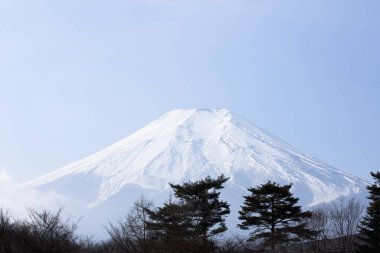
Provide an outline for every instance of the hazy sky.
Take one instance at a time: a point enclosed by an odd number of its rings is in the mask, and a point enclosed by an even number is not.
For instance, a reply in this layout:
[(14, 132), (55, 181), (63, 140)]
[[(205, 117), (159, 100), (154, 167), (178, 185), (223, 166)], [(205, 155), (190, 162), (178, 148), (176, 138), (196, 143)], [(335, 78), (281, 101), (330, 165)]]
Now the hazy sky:
[(180, 108), (228, 108), (305, 152), (350, 173), (369, 180), (369, 171), (380, 170), (380, 1), (322, 0), (277, 1), (263, 0), (123, 0), (115, 1), (79, 0), (0, 0), (0, 167), (4, 167), (16, 180), (26, 181), (90, 154), (132, 133), (169, 110)]

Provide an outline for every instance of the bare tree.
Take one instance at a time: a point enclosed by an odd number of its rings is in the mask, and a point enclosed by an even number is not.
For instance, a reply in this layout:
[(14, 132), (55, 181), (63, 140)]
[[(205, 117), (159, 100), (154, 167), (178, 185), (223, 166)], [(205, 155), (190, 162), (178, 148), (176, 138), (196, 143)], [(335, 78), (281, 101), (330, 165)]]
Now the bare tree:
[(353, 198), (346, 201), (342, 198), (337, 201), (332, 203), (329, 210), (329, 214), (331, 225), (331, 235), (333, 238), (337, 238), (331, 246), (337, 250), (341, 252), (353, 252), (354, 248), (354, 244), (355, 236), (357, 233), (357, 228), (364, 210), (364, 205), (357, 200)]
[(29, 217), (29, 221), (23, 223), (20, 228), (26, 248), (29, 248), (31, 252), (47, 252), (51, 253), (70, 252), (75, 252), (77, 248), (76, 237), (75, 232), (79, 221), (74, 221), (70, 218), (63, 218), (62, 211), (64, 210), (61, 208), (54, 213), (47, 210), (38, 211), (34, 209), (28, 209)]
[(13, 229), (10, 214), (9, 216), (9, 211), (5, 210), (4, 210), (0, 208), (0, 253), (11, 253), (12, 251), (12, 246), (11, 248), (12, 241)]
[(313, 215), (308, 221), (308, 226), (319, 232), (315, 236), (312, 240), (307, 243), (308, 246), (311, 252), (339, 252), (343, 253), (348, 252), (354, 252), (354, 243), (356, 239), (357, 232), (357, 226), (359, 223), (364, 210), (364, 205), (359, 201), (354, 198), (348, 199), (341, 198), (336, 201), (329, 204), (325, 204), (318, 206), (312, 210)]
[(141, 196), (139, 200), (136, 201), (131, 209), (127, 215), (123, 220), (119, 220), (114, 224), (110, 223), (107, 230), (116, 249), (123, 252), (145, 252), (147, 247), (148, 234), (147, 232), (146, 223), (149, 219), (149, 216), (146, 210), (148, 209), (152, 209), (154, 203), (150, 201)]
[(85, 238), (81, 238), (78, 243), (78, 251), (77, 249), (76, 253), (114, 253), (116, 252), (112, 249), (111, 244), (108, 240), (108, 242), (99, 242), (95, 241), (90, 237), (83, 237)]
[(327, 242), (329, 238), (329, 230), (330, 232), (329, 223), (329, 206), (325, 204), (323, 204), (313, 209), (312, 210), (312, 216), (308, 219), (307, 224), (307, 226), (317, 232), (318, 233), (315, 233), (313, 237), (308, 244), (311, 251), (315, 253), (322, 252), (326, 252), (327, 250)]

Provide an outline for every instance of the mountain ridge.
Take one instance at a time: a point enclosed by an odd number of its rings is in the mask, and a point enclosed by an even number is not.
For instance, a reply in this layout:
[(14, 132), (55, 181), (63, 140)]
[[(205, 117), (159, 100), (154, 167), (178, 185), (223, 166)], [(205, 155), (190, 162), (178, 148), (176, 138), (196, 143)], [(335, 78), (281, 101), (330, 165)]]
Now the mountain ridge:
[(56, 182), (64, 184), (75, 178), (83, 178), (89, 181), (93, 189), (92, 196), (87, 202), (88, 207), (95, 207), (120, 191), (127, 185), (137, 185), (144, 189), (149, 189), (159, 193), (165, 191), (169, 187), (168, 183), (178, 183), (191, 180), (197, 180), (205, 176), (216, 176), (222, 173), (230, 178), (228, 185), (243, 189), (263, 183), (268, 180), (276, 181), (280, 183), (293, 183), (294, 192), (298, 194), (306, 205), (312, 205), (331, 201), (341, 196), (353, 195), (365, 191), (365, 181), (341, 171), (315, 158), (306, 155), (277, 137), (254, 125), (244, 118), (223, 108), (218, 109), (181, 109), (170, 111), (129, 136), (93, 154), (29, 182), (27, 186), (35, 188), (54, 186)]

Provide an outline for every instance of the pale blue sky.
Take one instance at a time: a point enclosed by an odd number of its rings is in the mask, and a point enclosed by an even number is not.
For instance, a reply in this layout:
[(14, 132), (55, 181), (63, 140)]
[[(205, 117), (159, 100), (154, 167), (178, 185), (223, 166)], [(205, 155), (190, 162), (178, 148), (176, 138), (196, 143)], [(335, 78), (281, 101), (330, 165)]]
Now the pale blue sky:
[(169, 110), (179, 108), (211, 108), (224, 107), (239, 114), (308, 154), (319, 158), (343, 170), (368, 180), (370, 170), (380, 170), (380, 0), (322, 0), (309, 1), (231, 0), (89, 0), (85, 1), (71, 0), (60, 1), (48, 0), (0, 0), (0, 167), (4, 166), (13, 177), (20, 181), (29, 180), (94, 152), (128, 135)]

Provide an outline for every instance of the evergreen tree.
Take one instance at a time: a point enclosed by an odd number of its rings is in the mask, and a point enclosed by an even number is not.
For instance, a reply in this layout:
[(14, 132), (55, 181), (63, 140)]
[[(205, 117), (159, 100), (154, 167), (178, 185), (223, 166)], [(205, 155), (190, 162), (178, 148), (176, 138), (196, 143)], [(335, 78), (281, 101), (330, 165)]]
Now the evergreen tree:
[(147, 223), (147, 228), (150, 232), (150, 236), (157, 242), (162, 242), (166, 245), (170, 245), (171, 249), (177, 245), (176, 252), (211, 252), (214, 248), (210, 238), (227, 230), (225, 223), (225, 216), (230, 213), (229, 204), (219, 199), (220, 191), (224, 184), (228, 179), (222, 175), (215, 179), (209, 177), (195, 182), (189, 181), (180, 185), (170, 184), (174, 191), (176, 202), (170, 201), (163, 206), (155, 210), (147, 210), (151, 221)]
[[(178, 252), (187, 251), (189, 245), (188, 241), (191, 234), (192, 229), (192, 225), (190, 217), (188, 215), (188, 211), (186, 206), (181, 203), (175, 203), (170, 200), (169, 202), (164, 204), (163, 207), (160, 207), (155, 210), (146, 210), (151, 220), (146, 222), (146, 227), (149, 232), (149, 237), (157, 244), (157, 248), (160, 248), (164, 252)], [(156, 251), (160, 252), (158, 249)]]
[(215, 179), (210, 178), (209, 176), (201, 180), (193, 182), (186, 182), (181, 185), (170, 184), (174, 191), (175, 197), (182, 201), (187, 211), (187, 215), (192, 219), (192, 236), (193, 240), (197, 241), (201, 240), (201, 247), (200, 251), (210, 251), (210, 245), (209, 238), (215, 235), (225, 232), (227, 228), (225, 225), (225, 216), (230, 213), (229, 203), (219, 200), (220, 190), (224, 187), (223, 184), (229, 179), (222, 175)]
[(301, 207), (296, 205), (299, 199), (293, 196), (290, 191), (292, 184), (281, 186), (274, 182), (268, 181), (267, 183), (257, 187), (249, 188), (250, 195), (244, 196), (245, 201), (241, 211), (239, 211), (239, 219), (243, 221), (238, 226), (242, 229), (247, 230), (253, 227), (257, 227), (251, 234), (250, 240), (259, 240), (265, 248), (270, 246), (273, 252), (277, 245), (300, 241), (301, 239), (313, 235), (312, 231), (306, 227), (306, 218), (311, 217), (311, 212), (302, 212)]
[(379, 171), (375, 173), (371, 172), (371, 175), (375, 181), (372, 185), (366, 186), (370, 194), (368, 198), (370, 201), (367, 211), (366, 215), (361, 222), (359, 229), (360, 234), (359, 238), (359, 242), (357, 246), (359, 252), (361, 253), (380, 252), (380, 173)]

